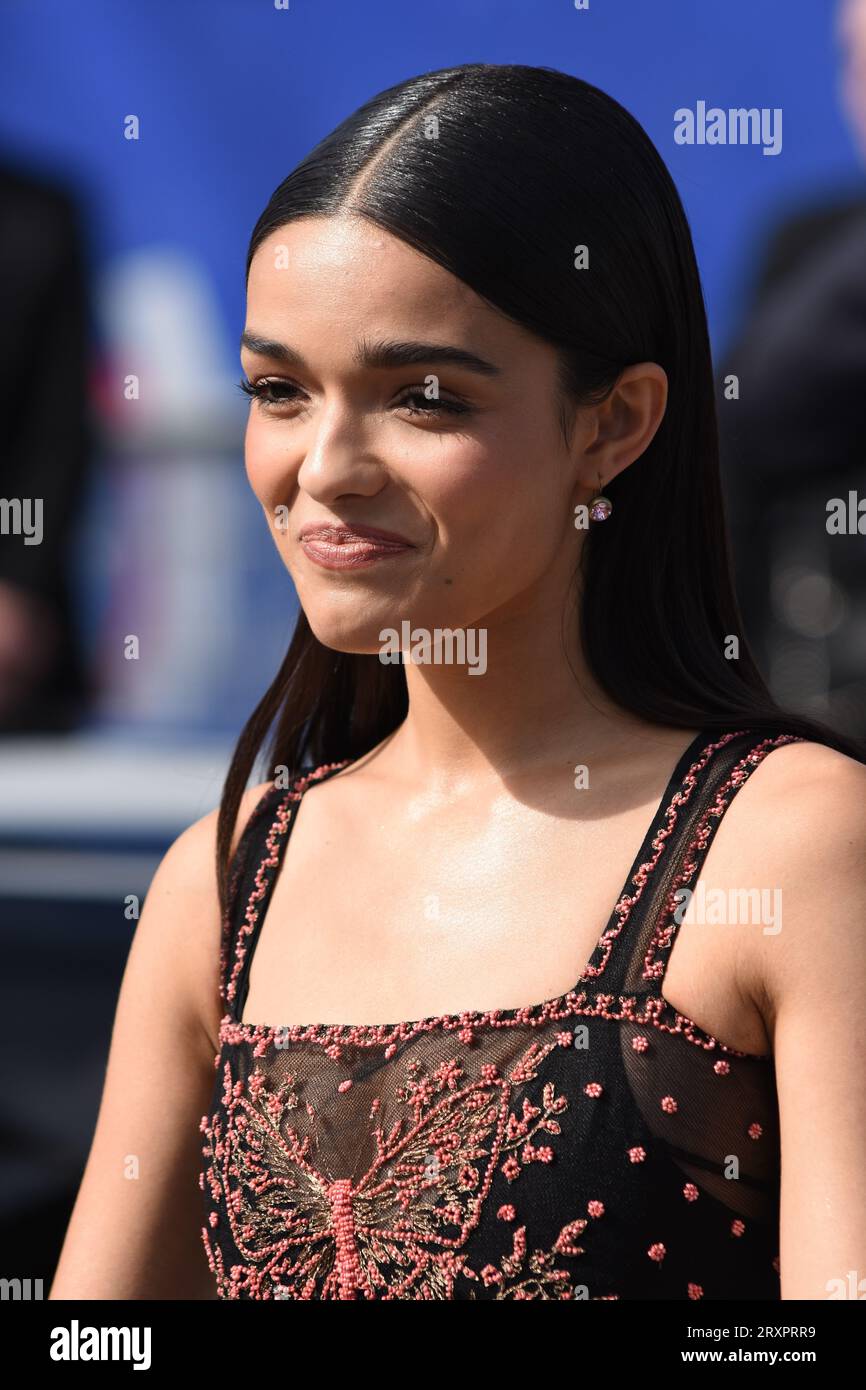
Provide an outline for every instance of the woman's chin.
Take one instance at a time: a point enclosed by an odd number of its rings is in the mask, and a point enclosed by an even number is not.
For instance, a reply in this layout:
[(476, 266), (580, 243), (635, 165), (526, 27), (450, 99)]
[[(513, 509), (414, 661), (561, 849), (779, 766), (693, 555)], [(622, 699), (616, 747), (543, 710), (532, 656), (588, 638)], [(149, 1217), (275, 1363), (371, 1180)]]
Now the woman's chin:
[(334, 651), (348, 654), (369, 655), (376, 655), (382, 650), (383, 642), (379, 635), (383, 627), (389, 626), (387, 621), (372, 627), (366, 624), (361, 627), (325, 621), (317, 623), (307, 614), (308, 623), (313, 634), (320, 643)]

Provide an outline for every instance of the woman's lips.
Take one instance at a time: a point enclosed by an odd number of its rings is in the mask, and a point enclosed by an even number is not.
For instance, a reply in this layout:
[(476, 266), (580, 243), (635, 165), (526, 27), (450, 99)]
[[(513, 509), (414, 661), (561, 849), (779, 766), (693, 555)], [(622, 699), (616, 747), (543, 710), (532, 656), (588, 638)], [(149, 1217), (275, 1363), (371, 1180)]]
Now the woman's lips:
[(355, 530), (332, 528), (318, 528), (301, 533), (300, 543), (306, 555), (315, 563), (329, 569), (343, 569), (365, 567), (384, 559), (407, 554), (415, 547), (391, 533), (379, 533), (373, 528), (359, 528)]

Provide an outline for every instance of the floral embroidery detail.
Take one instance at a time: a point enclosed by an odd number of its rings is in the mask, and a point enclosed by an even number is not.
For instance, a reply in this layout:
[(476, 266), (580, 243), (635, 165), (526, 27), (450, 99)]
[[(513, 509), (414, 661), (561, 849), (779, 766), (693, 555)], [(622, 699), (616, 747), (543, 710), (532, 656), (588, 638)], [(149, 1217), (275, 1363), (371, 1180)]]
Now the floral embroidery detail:
[(560, 1232), (554, 1247), (557, 1252), (569, 1255), (579, 1255), (584, 1253), (583, 1248), (577, 1245), (577, 1240), (586, 1228), (587, 1224), (586, 1219), (580, 1219), (571, 1223)]
[[(567, 1099), (563, 1096), (556, 1097), (552, 1083), (546, 1083), (542, 1093), (542, 1107), (533, 1105), (527, 1096), (523, 1098), (521, 1119), (514, 1112), (509, 1115), (506, 1127), (506, 1136), (502, 1147), (503, 1151), (511, 1150), (508, 1158), (502, 1166), (502, 1172), (510, 1183), (522, 1172), (521, 1166), (536, 1162), (548, 1163), (552, 1161), (554, 1151), (548, 1146), (536, 1146), (531, 1142), (534, 1135), (539, 1132), (560, 1133), (560, 1125), (554, 1116), (560, 1114), (567, 1106)], [(520, 1163), (513, 1151), (520, 1146)], [(556, 1044), (550, 1044), (548, 1051)]]
[[(499, 1268), (489, 1263), (481, 1272), (482, 1281), (487, 1288), (496, 1287), (496, 1300), (511, 1299), (525, 1301), (540, 1299), (568, 1299), (572, 1297), (570, 1276), (567, 1271), (554, 1265), (552, 1253), (536, 1251), (529, 1254), (525, 1226), (521, 1226), (514, 1234), (511, 1253), (501, 1259)], [(569, 1253), (563, 1250), (555, 1253)]]
[(521, 1172), (520, 1166), (516, 1159), (512, 1156), (503, 1164), (501, 1170), (503, 1174), (509, 1182), (513, 1181)]
[(547, 1162), (551, 1162), (553, 1157), (553, 1150), (548, 1146), (540, 1147), (536, 1148), (530, 1144), (526, 1144), (523, 1149), (521, 1154), (522, 1162), (529, 1163), (534, 1161)]
[[(650, 1244), (642, 1264), (648, 1297), (703, 1298), (704, 1286), (683, 1279), (699, 1240), (702, 1261), (712, 1256), (712, 1235), (740, 1237), (747, 1227), (723, 1209), (712, 1179), (742, 1133), (766, 1140), (749, 1151), (756, 1211), (741, 1251), (743, 1286), (767, 1287), (776, 1232), (765, 1218), (776, 1182), (772, 1059), (728, 1047), (667, 1003), (660, 987), (671, 942), (668, 893), (678, 867), (695, 874), (729, 798), (771, 748), (795, 737), (763, 741), (699, 799), (700, 774), (741, 730), (707, 743), (658, 817), (661, 828), (651, 836), (652, 854), (633, 874), (578, 984), (562, 996), (523, 1008), (459, 1013), (384, 1025), (264, 1025), (239, 1023), (245, 969), (298, 799), (307, 784), (350, 759), (300, 777), (278, 802), (248, 902), (225, 932), (221, 992), (228, 1009), (221, 1021), (212, 1113), (201, 1118), (204, 1162), (200, 1182), (207, 1204), (201, 1238), (221, 1297), (287, 1300), (346, 1299), (619, 1299), (623, 1292), (603, 1276), (614, 1239), (626, 1243), (663, 1192), (702, 1202), (696, 1212), (665, 1218), (676, 1260), (660, 1240)], [(703, 1052), (718, 1076), (730, 1075), (732, 1058), (747, 1059), (735, 1085), (715, 1090), (714, 1101), (725, 1124), (701, 1133), (695, 1087), (708, 1080)], [(603, 974), (632, 915), (636, 948), (609, 970), (604, 991), (582, 988)], [(678, 856), (654, 902), (655, 867), (676, 852)], [(604, 1106), (571, 1105), (579, 1095), (608, 1098)], [(616, 1159), (629, 1135), (628, 1168)], [(652, 1173), (636, 1171), (652, 1149)], [(700, 1188), (683, 1173), (707, 1173)]]
[[(233, 1080), (228, 1063), (224, 1070), (225, 1127), (217, 1120), (205, 1127), (211, 1197), (226, 1210), (233, 1241), (244, 1262), (226, 1272), (204, 1230), (205, 1246), (224, 1295), (293, 1298), (449, 1298), (465, 1260), (465, 1241), (476, 1226), (499, 1159), (508, 1154), (503, 1169), (511, 1182), (528, 1163), (553, 1161), (552, 1149), (531, 1143), (537, 1132), (560, 1133), (557, 1117), (568, 1105), (550, 1082), (543, 1084), (540, 1105), (524, 1093), (519, 1113), (508, 1107), (514, 1089), (534, 1080), (543, 1057), (557, 1045), (530, 1043), (507, 1076), (486, 1064), (478, 1081), (465, 1085), (459, 1058), (444, 1062), (429, 1076), (413, 1061), (398, 1096), (409, 1113), (386, 1132), (374, 1127), (375, 1158), (360, 1179), (332, 1178), (313, 1159), (312, 1135), (296, 1128), (290, 1117), (301, 1112), (292, 1074), (274, 1091), (257, 1072), (247, 1084)], [(569, 1291), (568, 1273), (552, 1266), (553, 1255), (581, 1254), (575, 1238), (586, 1222), (574, 1222), (565, 1228), (550, 1254), (533, 1253), (518, 1295), (507, 1281), (526, 1261), (525, 1226), (516, 1233), (512, 1253), (499, 1270), (485, 1266), (480, 1275), (483, 1283), (497, 1282), (509, 1296), (550, 1296), (550, 1283)], [(498, 1210), (514, 1220), (516, 1209), (507, 1204)]]
[[(581, 1218), (563, 1227), (550, 1251), (528, 1251), (526, 1227), (522, 1226), (514, 1234), (512, 1251), (500, 1261), (499, 1267), (488, 1263), (481, 1272), (481, 1279), (486, 1288), (496, 1287), (496, 1300), (513, 1299), (523, 1301), (541, 1299), (572, 1300), (583, 1297), (582, 1286), (576, 1281), (578, 1277), (554, 1264), (556, 1257), (577, 1258), (584, 1253), (584, 1247), (577, 1243), (588, 1223)], [(587, 1295), (593, 1300), (618, 1300), (618, 1293)], [(471, 1278), (470, 1271), (464, 1266), (463, 1274)]]

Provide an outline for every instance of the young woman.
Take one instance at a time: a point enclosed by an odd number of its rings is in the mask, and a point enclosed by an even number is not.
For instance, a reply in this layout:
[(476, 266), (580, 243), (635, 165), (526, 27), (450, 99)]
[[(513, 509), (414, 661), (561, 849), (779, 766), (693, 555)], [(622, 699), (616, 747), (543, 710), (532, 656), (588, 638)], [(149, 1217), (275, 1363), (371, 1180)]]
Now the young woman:
[[(597, 88), (552, 69), (474, 64), (421, 75), (380, 94), (337, 128), (277, 189), (252, 234), (242, 356), (251, 403), (246, 460), (249, 479), (303, 608), (285, 663), (240, 738), (219, 809), (186, 830), (166, 854), (149, 892), (123, 982), (97, 1130), (51, 1297), (285, 1299), (823, 1299), (866, 1263), (866, 1215), (860, 1177), (866, 1118), (862, 1084), (866, 781), (861, 750), (773, 704), (744, 643), (730, 581), (719, 481), (711, 359), (700, 285), (685, 213), (661, 158), (634, 118)], [(271, 729), (267, 780), (244, 790)]]

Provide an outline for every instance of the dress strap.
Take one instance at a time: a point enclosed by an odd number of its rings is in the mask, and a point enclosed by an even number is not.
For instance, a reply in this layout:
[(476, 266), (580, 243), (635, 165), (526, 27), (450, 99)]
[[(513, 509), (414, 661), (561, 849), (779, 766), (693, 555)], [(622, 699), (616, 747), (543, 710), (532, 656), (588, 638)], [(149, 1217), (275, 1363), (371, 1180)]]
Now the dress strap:
[(227, 906), (223, 921), (220, 973), (220, 995), (234, 1022), (241, 1018), (248, 988), (250, 964), (302, 796), (309, 785), (326, 779), (347, 765), (350, 758), (291, 776), (287, 786), (275, 782), (265, 791), (253, 811), (241, 836), (231, 864)]
[(613, 953), (603, 986), (615, 995), (634, 996), (640, 1006), (648, 999), (658, 1000), (658, 1008), (671, 1011), (661, 992), (674, 941), (687, 913), (702, 866), (724, 814), (736, 794), (768, 754), (787, 743), (802, 741), (801, 736), (786, 732), (770, 733), (746, 729), (722, 734), (705, 733), (705, 741), (688, 749), (689, 761), (671, 795), (659, 807), (645, 842), (645, 853), (631, 874), (630, 882), (616, 906), (613, 934), (622, 934), (621, 950)]
[(222, 920), (220, 964), (220, 996), (224, 1005), (228, 1004), (232, 962), (236, 951), (238, 935), (243, 918), (243, 909), (252, 889), (255, 872), (265, 853), (265, 842), (279, 804), (287, 795), (286, 789), (272, 783), (262, 795), (250, 815), (239, 840), (229, 866), (226, 907)]

